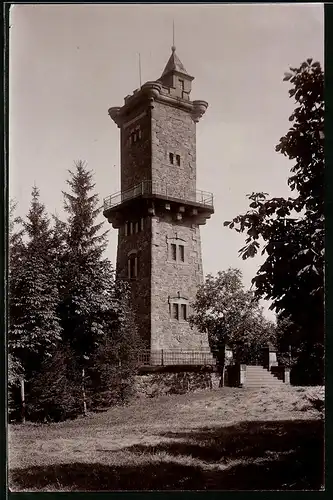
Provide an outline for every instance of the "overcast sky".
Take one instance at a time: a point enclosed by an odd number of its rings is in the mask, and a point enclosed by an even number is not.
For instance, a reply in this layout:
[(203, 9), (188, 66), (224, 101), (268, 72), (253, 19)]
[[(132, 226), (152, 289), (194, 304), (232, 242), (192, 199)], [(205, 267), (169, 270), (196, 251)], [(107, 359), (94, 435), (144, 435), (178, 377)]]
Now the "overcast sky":
[[(171, 52), (173, 18), (175, 22), (175, 42), (178, 55), (189, 73), (195, 77), (190, 98), (208, 100), (209, 108), (197, 127), (197, 188), (214, 192), (215, 213), (201, 229), (204, 273), (215, 273), (230, 266), (241, 268), (247, 286), (258, 269), (260, 258), (244, 261), (238, 257), (238, 250), (244, 243), (244, 237), (223, 226), (223, 222), (245, 211), (248, 206), (246, 194), (255, 191), (265, 191), (274, 196), (288, 196), (287, 178), (291, 162), (275, 152), (275, 146), (291, 125), (288, 120), (295, 103), (288, 97), (288, 83), (282, 81), (284, 73), (291, 66), (298, 66), (309, 56), (323, 63), (324, 37), (323, 4), (193, 5), (125, 5), (16, 5), (11, 8), (10, 31), (10, 196), (18, 200), (18, 214), (25, 215), (28, 211), (32, 186), (35, 181), (41, 192), (41, 198), (50, 213), (62, 213), (62, 195), (68, 170), (76, 159), (84, 159), (95, 173), (96, 189), (101, 199), (120, 189), (119, 144), (119, 131), (106, 112), (110, 106), (122, 106), (124, 97), (139, 86), (138, 51), (141, 55), (143, 81), (159, 79)], [(115, 263), (117, 234), (110, 225), (108, 256)]]

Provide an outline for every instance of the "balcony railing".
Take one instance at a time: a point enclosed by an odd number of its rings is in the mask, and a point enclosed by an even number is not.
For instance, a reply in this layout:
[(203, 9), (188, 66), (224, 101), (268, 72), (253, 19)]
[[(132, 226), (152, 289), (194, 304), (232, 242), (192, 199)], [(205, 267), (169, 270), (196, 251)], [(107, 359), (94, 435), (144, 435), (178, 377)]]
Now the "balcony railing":
[(155, 366), (178, 365), (196, 365), (203, 366), (216, 364), (216, 359), (210, 350), (198, 350), (200, 351), (192, 350), (162, 350), (146, 350), (139, 353), (138, 360), (140, 366)]
[(162, 196), (166, 199), (180, 199), (186, 201), (194, 202), (207, 207), (213, 208), (213, 194), (209, 192), (197, 190), (188, 192), (187, 188), (181, 189), (175, 181), (175, 187), (154, 181), (146, 180), (125, 191), (120, 192), (110, 195), (104, 199), (104, 211), (105, 211), (131, 199), (146, 195), (157, 195)]

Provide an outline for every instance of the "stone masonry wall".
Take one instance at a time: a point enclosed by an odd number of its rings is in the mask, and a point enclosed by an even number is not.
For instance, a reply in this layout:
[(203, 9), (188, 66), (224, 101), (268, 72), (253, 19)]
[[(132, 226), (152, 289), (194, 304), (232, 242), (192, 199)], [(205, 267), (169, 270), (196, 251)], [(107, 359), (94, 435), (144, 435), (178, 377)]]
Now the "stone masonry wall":
[[(143, 231), (138, 233), (125, 236), (125, 231), (124, 226), (119, 229), (118, 234), (117, 263), (117, 273), (120, 278), (128, 279), (128, 253), (133, 250), (137, 250), (138, 264), (138, 279), (130, 281), (132, 296), (132, 301), (138, 327), (141, 338), (145, 341), (146, 348), (150, 348), (150, 343), (151, 321), (150, 317), (151, 307), (151, 219), (147, 215), (144, 219), (144, 224)], [(135, 214), (133, 214), (133, 220), (135, 220)]]
[[(140, 183), (144, 180), (151, 180), (151, 126), (150, 113), (149, 109), (135, 109), (128, 117), (121, 130), (121, 190), (124, 191)], [(130, 143), (130, 137), (131, 133), (140, 130), (141, 136), (135, 143)]]
[[(153, 182), (160, 185), (163, 192), (166, 188), (169, 195), (178, 198), (192, 200), (194, 199), (196, 187), (196, 142), (195, 138), (196, 130), (196, 126), (188, 112), (161, 103), (155, 102), (151, 115), (152, 164), (152, 178)], [(177, 166), (175, 158), (173, 166), (169, 160), (169, 153), (179, 154), (181, 159), (180, 166)]]
[(171, 394), (183, 394), (189, 392), (217, 389), (220, 383), (220, 378), (218, 374), (214, 373), (204, 373), (182, 372), (180, 373), (160, 373), (144, 375), (139, 375), (135, 377), (135, 385), (134, 389), (138, 397), (142, 397), (151, 398)]
[[(198, 287), (203, 281), (203, 275), (199, 226), (186, 222), (178, 223), (172, 220), (171, 215), (165, 213), (162, 217), (152, 217), (152, 275), (151, 322), (152, 326), (151, 339), (152, 349), (193, 349), (208, 348), (207, 336), (198, 332), (196, 328), (192, 329), (187, 321), (172, 319), (170, 315), (168, 298), (176, 297), (179, 293), (181, 297), (187, 298), (189, 305), (194, 301)], [(178, 238), (180, 243), (185, 245), (185, 262), (175, 262), (170, 259), (168, 239)]]

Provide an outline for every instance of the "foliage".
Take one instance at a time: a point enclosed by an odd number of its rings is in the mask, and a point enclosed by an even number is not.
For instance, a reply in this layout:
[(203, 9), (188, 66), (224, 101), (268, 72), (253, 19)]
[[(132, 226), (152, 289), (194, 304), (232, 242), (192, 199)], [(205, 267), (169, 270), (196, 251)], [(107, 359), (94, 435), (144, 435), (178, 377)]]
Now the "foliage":
[(242, 280), (242, 274), (240, 270), (230, 268), (226, 271), (219, 271), (216, 277), (208, 275), (204, 284), (199, 287), (193, 307), (194, 313), (189, 319), (191, 325), (195, 325), (202, 332), (208, 332), (209, 340), (212, 350), (219, 352), (220, 362), (224, 365), (224, 349), (226, 344), (232, 345), (236, 357), (249, 358), (259, 355), (259, 350), (269, 341), (274, 340), (274, 329), (270, 322), (264, 318), (262, 309), (251, 290), (245, 290)]
[(130, 295), (129, 291), (128, 284), (122, 281), (116, 281), (114, 285), (114, 291), (113, 304), (117, 304), (117, 314), (110, 323), (108, 330), (99, 341), (98, 345), (91, 357), (88, 370), (88, 374), (90, 379), (89, 395), (90, 399), (90, 407), (107, 407), (114, 403), (125, 403), (130, 399), (133, 394), (134, 388), (134, 376), (136, 372), (138, 361), (138, 353), (143, 347), (139, 337), (133, 313), (129, 304)]
[[(307, 380), (319, 382), (323, 376), (324, 308), (324, 118), (324, 102), (323, 98), (324, 82), (323, 73), (319, 63), (309, 59), (297, 68), (290, 68), (284, 79), (293, 85), (288, 94), (295, 99), (297, 106), (289, 119), (293, 124), (285, 136), (281, 138), (275, 150), (293, 161), (288, 184), (295, 196), (285, 199), (281, 197), (269, 199), (267, 193), (253, 193), (249, 195), (250, 209), (246, 214), (237, 216), (231, 221), (227, 221), (223, 224), (241, 233), (247, 234), (246, 245), (240, 249), (240, 254), (244, 260), (256, 255), (260, 247), (260, 239), (264, 242), (262, 253), (267, 258), (253, 279), (257, 296), (273, 301), (271, 307), (282, 317), (290, 319), (299, 335), (290, 334), (290, 343), (294, 337), (299, 349), (298, 359), (302, 369), (308, 372)], [(313, 354), (317, 358), (314, 364)]]
[(31, 379), (30, 388), (28, 392), (26, 408), (28, 418), (33, 421), (61, 421), (67, 418), (75, 417), (82, 413), (82, 402), (80, 370), (76, 363), (74, 354), (68, 346), (59, 344), (53, 351), (49, 357), (44, 358), (41, 368)]

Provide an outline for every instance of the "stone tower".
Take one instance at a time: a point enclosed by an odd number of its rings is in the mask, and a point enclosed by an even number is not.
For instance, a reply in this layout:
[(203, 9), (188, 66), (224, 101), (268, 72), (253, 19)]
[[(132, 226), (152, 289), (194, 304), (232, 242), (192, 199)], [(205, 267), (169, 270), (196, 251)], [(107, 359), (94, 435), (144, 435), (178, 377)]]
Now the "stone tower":
[(156, 81), (147, 82), (125, 98), (123, 107), (110, 107), (109, 114), (120, 130), (121, 152), (121, 191), (104, 199), (104, 215), (118, 232), (117, 274), (120, 278), (130, 280), (134, 308), (140, 333), (150, 351), (182, 349), (187, 350), (198, 350), (209, 348), (206, 336), (191, 328), (187, 321), (198, 286), (203, 280), (200, 234), (199, 228), (214, 211), (212, 194), (196, 190), (196, 125), (207, 109), (207, 102), (200, 100), (191, 101), (190, 96), (193, 77), (188, 74), (172, 46), (172, 53), (160, 78)]

